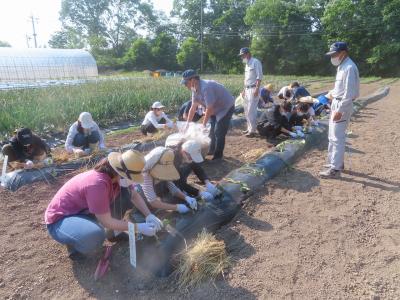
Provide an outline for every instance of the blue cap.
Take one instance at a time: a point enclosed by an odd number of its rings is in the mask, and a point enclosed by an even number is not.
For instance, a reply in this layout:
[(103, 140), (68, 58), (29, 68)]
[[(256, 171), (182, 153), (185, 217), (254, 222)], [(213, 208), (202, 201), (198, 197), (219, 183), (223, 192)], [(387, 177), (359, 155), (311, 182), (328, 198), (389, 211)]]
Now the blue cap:
[(182, 84), (186, 84), (188, 81), (189, 80), (194, 77), (198, 76), (195, 70), (191, 69), (187, 69), (189, 70), (184, 71), (182, 75), (181, 85)]
[(242, 55), (250, 53), (250, 49), (246, 47), (242, 47), (244, 48), (241, 48), (239, 53), (238, 56), (242, 56)]
[(330, 56), (338, 52), (343, 51), (348, 51), (348, 47), (346, 42), (334, 42), (330, 47), (329, 52), (326, 53), (326, 55)]

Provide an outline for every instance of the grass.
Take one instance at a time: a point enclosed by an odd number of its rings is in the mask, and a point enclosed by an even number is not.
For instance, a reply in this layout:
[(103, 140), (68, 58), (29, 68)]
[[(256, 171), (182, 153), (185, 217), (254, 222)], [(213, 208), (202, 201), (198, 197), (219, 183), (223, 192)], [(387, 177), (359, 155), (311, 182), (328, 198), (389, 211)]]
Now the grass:
[[(0, 139), (9, 136), (18, 127), (29, 127), (38, 133), (49, 132), (66, 132), (82, 111), (88, 111), (92, 113), (94, 119), (103, 127), (122, 121), (139, 121), (148, 110), (152, 102), (160, 99), (170, 112), (176, 111), (179, 105), (190, 98), (190, 92), (180, 84), (180, 78), (147, 78), (135, 77), (140, 74), (134, 73), (126, 80), (103, 80), (75, 86), (61, 86), (45, 88), (0, 91)], [(331, 77), (295, 76), (266, 76), (263, 83), (273, 83), (276, 91), (282, 86), (296, 80), (315, 89), (319, 89), (333, 81)], [(221, 83), (235, 96), (239, 94), (243, 86), (243, 75), (203, 75), (204, 78), (213, 79)], [(371, 82), (378, 78), (370, 78)], [(108, 78), (113, 79), (112, 74)]]

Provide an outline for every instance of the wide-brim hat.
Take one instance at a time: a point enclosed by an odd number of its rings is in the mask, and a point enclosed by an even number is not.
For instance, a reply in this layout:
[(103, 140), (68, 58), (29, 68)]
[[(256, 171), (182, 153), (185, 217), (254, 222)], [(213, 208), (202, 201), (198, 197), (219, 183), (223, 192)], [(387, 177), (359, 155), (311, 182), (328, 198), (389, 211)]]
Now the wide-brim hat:
[(128, 150), (123, 153), (113, 152), (109, 153), (108, 160), (112, 168), (122, 177), (133, 182), (139, 183), (143, 183), (142, 171), (145, 165), (145, 159), (143, 154), (135, 150)]
[(182, 150), (189, 154), (194, 163), (200, 163), (204, 161), (203, 157), (201, 153), (201, 144), (193, 140), (188, 140), (190, 141), (186, 141), (182, 146)]
[(304, 96), (306, 97), (301, 97), (299, 100), (300, 103), (304, 103), (313, 104), (319, 101), (311, 96)]
[[(168, 148), (164, 148), (161, 152), (156, 151), (152, 152), (158, 148), (156, 148), (146, 156), (146, 161), (149, 160), (158, 159), (153, 166), (149, 171), (150, 174), (153, 178), (164, 181), (170, 181), (179, 180), (180, 176), (177, 170), (174, 165), (174, 160), (175, 156), (173, 150)], [(162, 147), (157, 147), (160, 148)]]

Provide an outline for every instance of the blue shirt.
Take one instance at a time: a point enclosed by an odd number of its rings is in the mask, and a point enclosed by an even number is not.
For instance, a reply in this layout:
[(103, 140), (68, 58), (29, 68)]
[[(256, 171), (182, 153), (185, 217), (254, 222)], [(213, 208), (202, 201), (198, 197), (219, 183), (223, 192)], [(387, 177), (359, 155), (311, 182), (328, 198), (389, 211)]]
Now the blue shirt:
[(310, 93), (306, 90), (304, 86), (300, 86), (300, 87), (295, 88), (293, 94), (292, 99), (298, 99), (302, 97), (310, 96)]
[(273, 98), (272, 100), (271, 92), (265, 88), (262, 88), (260, 92), (260, 96), (265, 103), (271, 102), (272, 104), (273, 102)]
[(199, 104), (206, 108), (212, 108), (217, 120), (218, 121), (224, 117), (227, 113), (234, 105), (234, 98), (226, 88), (221, 84), (215, 81), (211, 80), (200, 80), (199, 91), (192, 92), (192, 104)]

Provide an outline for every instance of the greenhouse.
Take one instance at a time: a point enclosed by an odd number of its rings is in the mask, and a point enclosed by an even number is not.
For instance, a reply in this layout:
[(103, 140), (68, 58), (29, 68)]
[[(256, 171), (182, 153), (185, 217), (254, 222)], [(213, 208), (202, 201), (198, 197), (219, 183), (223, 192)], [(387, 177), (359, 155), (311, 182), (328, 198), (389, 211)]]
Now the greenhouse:
[(88, 51), (77, 49), (26, 49), (0, 48), (0, 83), (19, 83), (56, 80), (87, 79), (98, 77), (98, 72), (96, 62), (92, 55)]

